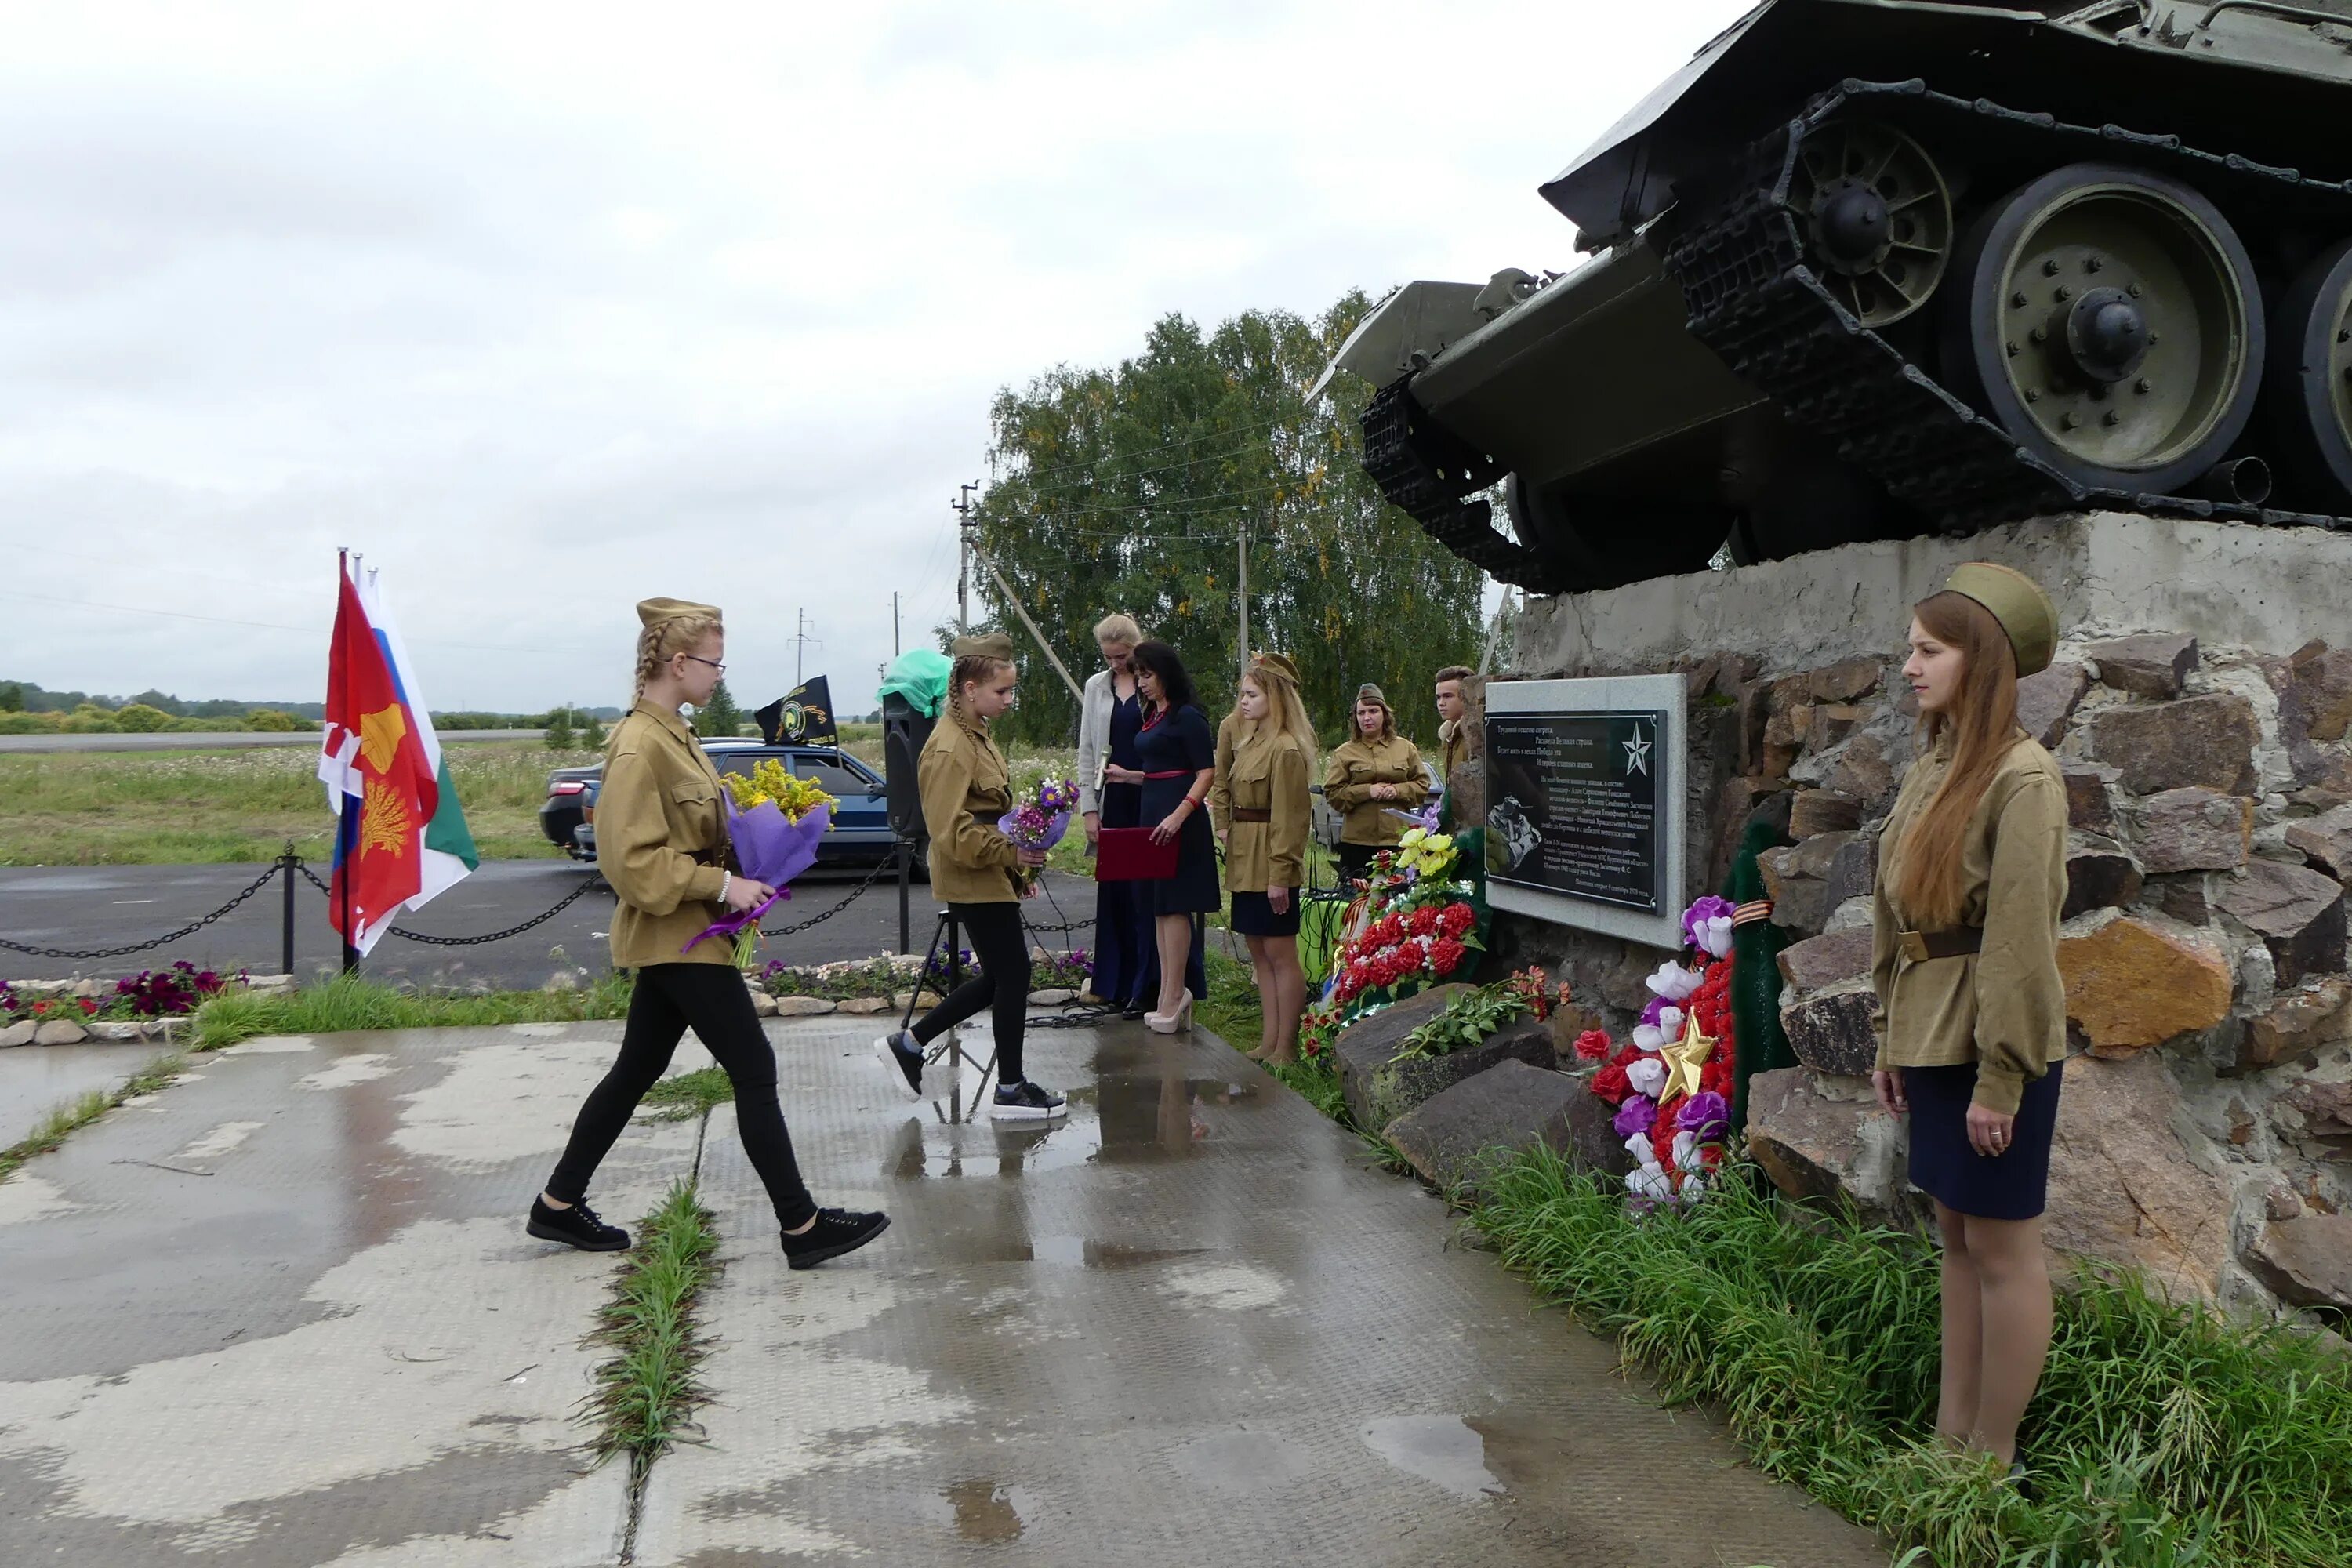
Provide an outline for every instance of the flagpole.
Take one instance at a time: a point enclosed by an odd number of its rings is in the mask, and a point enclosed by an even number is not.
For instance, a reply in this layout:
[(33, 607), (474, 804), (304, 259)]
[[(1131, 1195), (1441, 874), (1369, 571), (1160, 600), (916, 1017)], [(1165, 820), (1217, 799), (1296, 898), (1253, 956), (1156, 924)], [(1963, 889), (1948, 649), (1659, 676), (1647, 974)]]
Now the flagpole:
[[(352, 890), (356, 877), (357, 835), (352, 835), (352, 852), (344, 858), (341, 871), (341, 934), (342, 938), (341, 972), (350, 975), (357, 971), (360, 954), (353, 943)], [(343, 582), (350, 578), (349, 550), (339, 550), (339, 609)], [(347, 800), (342, 811), (338, 814), (337, 832), (339, 846), (349, 825), (347, 820), (351, 806)]]

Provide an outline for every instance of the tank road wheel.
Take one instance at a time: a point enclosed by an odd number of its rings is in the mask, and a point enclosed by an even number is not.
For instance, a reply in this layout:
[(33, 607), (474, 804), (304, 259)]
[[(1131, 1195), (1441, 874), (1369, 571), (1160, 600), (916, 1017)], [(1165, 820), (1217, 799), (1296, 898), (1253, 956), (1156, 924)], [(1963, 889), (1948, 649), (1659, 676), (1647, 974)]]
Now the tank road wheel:
[(1559, 592), (1579, 593), (1612, 588), (1657, 576), (1683, 574), (1705, 569), (1724, 542), (1732, 519), (1719, 508), (1689, 503), (1630, 501), (1615, 502), (1594, 497), (1564, 498), (1556, 491), (1529, 486), (1515, 472), (1505, 482), (1505, 501), (1514, 530), (1526, 546), (1539, 552), (1558, 576)]
[(2280, 300), (2275, 320), (2280, 351), (2271, 358), (2269, 405), (2281, 455), (2310, 494), (2308, 505), (2338, 512), (2352, 510), (2352, 238), (2325, 250), (2300, 274)]
[(1944, 324), (1944, 368), (1949, 380), (2023, 446), (2086, 487), (2177, 494), (2215, 465), (2242, 433), (2263, 380), (2263, 329), (2261, 301), (2249, 256), (2225, 217), (2194, 189), (2164, 176), (2118, 165), (2078, 163), (2055, 170), (1996, 202), (1973, 222), (1959, 248)]
[(1787, 199), (1805, 227), (1810, 256), (1821, 265), (1822, 282), (1865, 328), (1883, 328), (1916, 311), (1940, 283), (1953, 246), (1953, 220), (1948, 191), (1932, 159), (1912, 138), (1888, 126), (1869, 121), (1833, 122), (1805, 137)]

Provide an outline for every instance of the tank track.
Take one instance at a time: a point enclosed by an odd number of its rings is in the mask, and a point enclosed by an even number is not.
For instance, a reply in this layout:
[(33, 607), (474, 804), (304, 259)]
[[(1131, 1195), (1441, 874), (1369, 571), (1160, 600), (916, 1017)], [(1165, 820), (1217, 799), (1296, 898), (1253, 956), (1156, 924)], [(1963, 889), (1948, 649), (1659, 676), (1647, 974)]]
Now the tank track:
[(1378, 392), (1361, 416), (1363, 467), (1390, 501), (1413, 517), (1437, 543), (1497, 579), (1542, 595), (1573, 590), (1559, 569), (1542, 553), (1507, 537), (1495, 527), (1490, 502), (1483, 499), (1463, 500), (1495, 484), (1504, 474), (1503, 467), (1428, 418), (1410, 394), (1408, 375)]
[(1874, 83), (1851, 80), (1812, 100), (1803, 114), (1749, 149), (1751, 162), (1719, 200), (1677, 215), (1662, 256), (1690, 309), (1689, 330), (1740, 376), (1772, 398), (1790, 419), (1829, 439), (1840, 454), (1948, 533), (1962, 533), (2037, 513), (2095, 508), (2270, 524), (2352, 527), (2352, 520), (2193, 498), (2084, 487), (2048, 464), (1953, 395), (1844, 309), (1805, 262), (1803, 235), (1787, 196), (1805, 137), (1853, 104), (1895, 100), (1907, 111), (1977, 117), (2049, 138), (2082, 142), (2085, 157), (2125, 151), (2188, 165), (2183, 173), (2273, 184), (2275, 196), (2351, 205), (2347, 185), (2182, 146), (2179, 139), (2082, 125), (1931, 91), (1923, 82)]

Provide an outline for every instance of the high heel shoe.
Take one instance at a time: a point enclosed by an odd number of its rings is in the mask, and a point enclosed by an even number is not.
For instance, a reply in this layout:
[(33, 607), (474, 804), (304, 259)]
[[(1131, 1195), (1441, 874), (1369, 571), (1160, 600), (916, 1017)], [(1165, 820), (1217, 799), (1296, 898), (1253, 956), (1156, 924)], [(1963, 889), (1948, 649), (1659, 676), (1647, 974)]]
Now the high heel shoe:
[(1145, 1016), (1144, 1022), (1148, 1030), (1156, 1033), (1171, 1035), (1191, 1028), (1193, 1000), (1192, 994), (1187, 989), (1178, 1008), (1174, 1014), (1150, 1013)]

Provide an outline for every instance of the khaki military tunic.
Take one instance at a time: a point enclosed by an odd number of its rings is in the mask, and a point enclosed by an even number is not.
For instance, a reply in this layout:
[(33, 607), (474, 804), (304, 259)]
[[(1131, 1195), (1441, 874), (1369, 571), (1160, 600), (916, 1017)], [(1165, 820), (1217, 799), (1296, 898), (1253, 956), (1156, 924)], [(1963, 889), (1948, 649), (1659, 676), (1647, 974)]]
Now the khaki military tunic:
[(1228, 767), (1218, 774), (1231, 812), (1264, 818), (1260, 820), (1232, 820), (1227, 848), (1226, 886), (1231, 892), (1266, 892), (1277, 888), (1296, 889), (1305, 885), (1306, 850), (1311, 822), (1310, 769), (1307, 756), (1295, 735), (1276, 732), (1238, 738)]
[(1228, 713), (1220, 722), (1216, 735), (1213, 757), (1213, 775), (1206, 804), (1213, 828), (1222, 840), (1230, 830), (1230, 776), (1239, 733), (1244, 722), (1236, 710)]
[[(1429, 784), (1419, 750), (1402, 735), (1370, 742), (1360, 735), (1333, 751), (1325, 774), (1325, 798), (1334, 810), (1343, 815), (1342, 843), (1383, 847), (1396, 844), (1406, 826), (1390, 811), (1415, 812), (1426, 799)], [(1393, 799), (1374, 799), (1370, 787), (1383, 783), (1398, 786)]]
[(641, 700), (612, 730), (595, 812), (599, 868), (619, 899), (610, 934), (612, 963), (622, 969), (676, 963), (733, 963), (732, 944), (713, 938), (682, 952), (685, 943), (725, 913), (719, 900), (728, 876), (729, 847), (719, 775), (696, 737), (677, 711)]
[(1014, 805), (1007, 765), (983, 724), (951, 703), (928, 739), (919, 760), (919, 793), (929, 842), (928, 859), (933, 897), (950, 903), (1010, 902), (1020, 897), (1013, 874), (1019, 858), (1018, 847), (994, 826)]
[(1979, 1063), (1974, 1104), (2002, 1114), (2016, 1114), (2025, 1080), (2041, 1077), (2065, 1051), (2065, 1003), (2055, 948), (2066, 887), (2067, 802), (2062, 773), (2046, 750), (2018, 731), (1967, 826), (1962, 857), (1963, 925), (1982, 928), (1980, 952), (1916, 959), (1905, 955), (1902, 938), (1912, 927), (1889, 891), (1899, 879), (1907, 829), (1948, 773), (1952, 758), (1949, 734), (1912, 767), (1880, 837), (1877, 879), (1873, 895), (1874, 979), (1881, 1038), (1879, 1068)]

